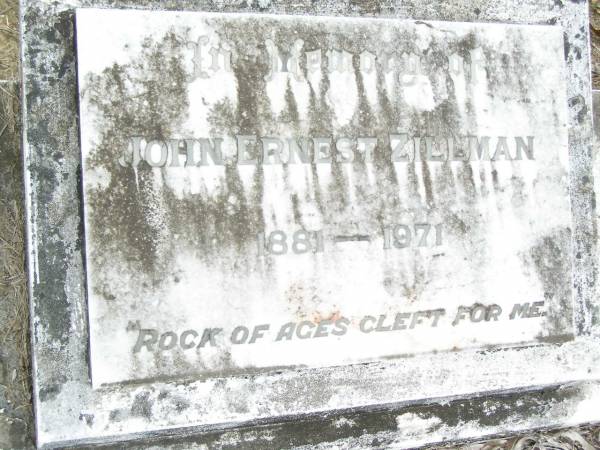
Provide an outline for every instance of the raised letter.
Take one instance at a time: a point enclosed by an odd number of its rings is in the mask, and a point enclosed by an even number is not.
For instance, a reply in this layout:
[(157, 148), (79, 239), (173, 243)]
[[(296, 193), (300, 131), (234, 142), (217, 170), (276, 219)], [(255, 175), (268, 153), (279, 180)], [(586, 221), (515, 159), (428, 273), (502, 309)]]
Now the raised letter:
[(248, 143), (255, 145), (256, 143), (256, 137), (251, 135), (236, 135), (237, 143), (237, 165), (246, 165), (257, 164), (257, 157), (253, 158), (247, 159), (247, 149)]
[[(435, 161), (442, 162), (447, 160), (448, 156), (447, 150), (440, 150), (439, 145), (435, 146), (434, 137), (425, 137), (426, 149), (426, 161)], [(442, 153), (434, 153), (434, 147), (436, 147)]]
[(474, 160), (476, 155), (479, 160), (490, 161), (489, 148), (489, 143), (490, 137), (484, 136), (480, 139), (476, 136), (469, 136), (469, 148), (471, 160)]
[(399, 135), (390, 135), (390, 143), (392, 147), (392, 162), (409, 162), (414, 160), (415, 154), (415, 148), (413, 144), (412, 154), (411, 155), (410, 150), (404, 153), (402, 151), (406, 145), (409, 140), (409, 134), (403, 133)]
[(269, 329), (269, 325), (267, 324), (263, 324), (265, 325), (259, 325), (254, 327), (251, 339), (250, 338), (249, 344), (252, 344), (256, 342), (258, 338), (264, 337), (264, 332), (268, 330)]
[(133, 352), (136, 353), (140, 351), (142, 347), (146, 347), (148, 351), (153, 351), (152, 347), (156, 342), (158, 338), (158, 332), (153, 329), (140, 329), (139, 331), (138, 338), (134, 347)]
[(199, 165), (208, 165), (208, 159), (207, 157), (209, 153), (214, 165), (223, 165), (223, 162), (221, 146), (223, 139), (221, 138), (214, 138), (213, 141), (214, 144), (211, 147), (210, 139), (203, 138), (198, 140), (200, 144), (201, 154), (201, 160)]
[(498, 137), (498, 141), (494, 155), (493, 159), (494, 161), (500, 159), (500, 155), (504, 155), (504, 159), (506, 160), (510, 160), (512, 159), (510, 154), (509, 151), (507, 143), (507, 138), (503, 136), (499, 136), (501, 137)]
[[(167, 161), (168, 155), (168, 148), (166, 142), (162, 141), (155, 140), (148, 143), (145, 148), (144, 154), (144, 158), (147, 163), (152, 167), (161, 167), (165, 166)], [(156, 145), (160, 145), (160, 161), (154, 161), (152, 157), (152, 148)]]
[(271, 164), (270, 158), (272, 155), (276, 164), (282, 164), (281, 155), (283, 148), (283, 144), (281, 140), (277, 138), (269, 137), (262, 138), (263, 155), (263, 159), (262, 164)]
[(202, 63), (203, 59), (202, 54), (202, 46), (209, 42), (208, 36), (200, 36), (195, 44), (192, 42), (188, 43), (188, 48), (192, 47), (194, 51), (193, 62), (194, 67), (193, 72), (194, 79), (199, 78), (209, 78), (208, 73), (202, 70)]
[(527, 136), (527, 145), (522, 137), (516, 137), (516, 158), (514, 159), (521, 160), (522, 158), (522, 151), (524, 151), (528, 159), (533, 160), (534, 158), (534, 136)]
[[(196, 331), (192, 330), (187, 330), (183, 332), (182, 333), (180, 337), (180, 344), (181, 348), (185, 350), (193, 348), (195, 346), (194, 339), (198, 337), (198, 333)], [(192, 338), (190, 342), (189, 343), (187, 339), (190, 335)]]
[(363, 159), (365, 163), (373, 163), (373, 152), (376, 147), (378, 142), (377, 138), (367, 137), (358, 137), (357, 140), (357, 147), (359, 152), (363, 153)]
[[(142, 139), (141, 137), (132, 137), (126, 149), (124, 154), (118, 159), (118, 163), (123, 167), (126, 167), (130, 165), (134, 168), (136, 168), (141, 160), (142, 159), (141, 154), (140, 147)], [(128, 155), (128, 151), (131, 146), (131, 155)], [(131, 156), (131, 158), (128, 157)]]
[(337, 152), (336, 159), (337, 162), (346, 163), (350, 163), (354, 161), (354, 153), (352, 149), (352, 140), (348, 138), (344, 138), (342, 137), (336, 141), (336, 148)]
[(220, 328), (210, 328), (204, 330), (203, 335), (199, 344), (196, 348), (201, 348), (205, 346), (206, 344), (210, 342), (210, 345), (214, 347), (217, 346), (216, 340), (215, 339), (216, 335), (220, 333), (223, 330)]
[[(328, 138), (313, 138), (314, 153), (314, 157), (313, 159), (314, 163), (322, 163), (331, 162), (331, 140)], [(326, 156), (321, 157), (321, 150), (325, 147)]]
[(288, 149), (289, 147), (287, 164), (295, 164), (295, 159), (294, 154), (297, 154), (299, 156), (301, 163), (310, 163), (309, 148), (309, 140), (302, 138), (299, 145), (297, 139), (288, 138)]
[(516, 318), (526, 318), (530, 317), (529, 314), (529, 303), (528, 303), (521, 304), (515, 304), (509, 316), (509, 319), (512, 320)]
[(287, 340), (291, 340), (293, 336), (293, 333), (295, 329), (295, 323), (291, 322), (284, 324), (280, 329), (276, 338), (276, 341), (280, 341), (285, 338)]
[[(311, 337), (311, 331), (315, 326), (312, 322), (308, 321), (303, 321), (298, 325), (296, 333), (297, 337), (301, 339), (306, 339)], [(307, 326), (311, 329), (307, 332), (309, 333), (304, 333), (302, 332), (304, 327), (308, 327)]]
[[(179, 158), (182, 149), (185, 150), (186, 158), (184, 167), (190, 167), (195, 165), (194, 152), (194, 139), (170, 139), (168, 142), (169, 148), (171, 155), (171, 167), (181, 167), (181, 163)], [(183, 142), (184, 146), (180, 146)]]

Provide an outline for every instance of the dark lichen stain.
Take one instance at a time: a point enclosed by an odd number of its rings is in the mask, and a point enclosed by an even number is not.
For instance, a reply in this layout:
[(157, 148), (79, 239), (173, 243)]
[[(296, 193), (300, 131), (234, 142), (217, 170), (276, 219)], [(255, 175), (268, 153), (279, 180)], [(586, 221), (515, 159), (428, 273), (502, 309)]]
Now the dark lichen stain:
[(579, 124), (583, 124), (585, 120), (588, 113), (588, 107), (586, 102), (582, 95), (577, 96), (573, 97), (568, 100), (568, 104), (571, 109), (578, 108), (577, 115), (576, 117)]
[(132, 404), (130, 412), (132, 416), (138, 417), (142, 417), (149, 421), (152, 420), (152, 409), (153, 403), (150, 397), (150, 392), (141, 392), (136, 395)]
[[(516, 423), (528, 420), (532, 417), (544, 417), (552, 406), (574, 404), (584, 398), (584, 390), (578, 386), (565, 386), (533, 391), (527, 391), (421, 405), (402, 406), (388, 405), (363, 409), (331, 412), (324, 416), (320, 414), (287, 417), (278, 421), (270, 420), (256, 421), (251, 425), (234, 428), (235, 440), (229, 430), (214, 431), (186, 437), (178, 436), (155, 439), (150, 442), (155, 446), (166, 446), (183, 450), (195, 445), (222, 450), (270, 450), (308, 446), (341, 446), (345, 448), (363, 447), (367, 441), (372, 449), (385, 449), (394, 447), (400, 434), (403, 430), (402, 417), (418, 418), (433, 423), (426, 431), (432, 433), (466, 424), (483, 430), (503, 428), (508, 423)], [(130, 450), (146, 448), (146, 442), (138, 444), (132, 443), (127, 446)], [(340, 427), (340, 421), (349, 425)]]
[(158, 398), (158, 400), (163, 400), (168, 397), (169, 393), (167, 392), (169, 391), (163, 390), (159, 393)]
[(62, 389), (62, 385), (66, 382), (66, 378), (63, 374), (57, 380), (49, 382), (39, 390), (39, 399), (41, 403), (55, 399)]
[(93, 426), (94, 422), (94, 414), (80, 413), (79, 418), (80, 421), (84, 421), (88, 427), (89, 427)]
[[(44, 325), (44, 329), (48, 338), (62, 345), (67, 345), (69, 338), (68, 331), (71, 327), (70, 314), (70, 307), (65, 290), (66, 282), (66, 267), (69, 263), (72, 255), (68, 244), (64, 238), (60, 227), (41, 222), (39, 218), (34, 218), (39, 222), (36, 227), (38, 231), (35, 236), (38, 246), (35, 248), (38, 274), (33, 278), (32, 293), (38, 300), (35, 304), (34, 314), (40, 319), (38, 323)], [(37, 187), (33, 193), (34, 201), (38, 208), (43, 209), (54, 203), (54, 194), (64, 180), (59, 179), (60, 169), (60, 162), (51, 166), (47, 164), (31, 165), (30, 170), (31, 177), (36, 180)], [(35, 127), (30, 125), (27, 129), (29, 139), (45, 143), (49, 149), (58, 149), (62, 145), (52, 135), (48, 127), (50, 120), (43, 122), (39, 122)], [(29, 92), (27, 97), (35, 98), (36, 92)]]
[(546, 304), (546, 318), (548, 322), (547, 329), (540, 337), (547, 341), (554, 336), (560, 339), (560, 336), (573, 333), (573, 306), (571, 268), (571, 233), (569, 229), (558, 229), (551, 234), (540, 239), (532, 248), (530, 252), (530, 258), (543, 287)]
[(186, 399), (182, 398), (178, 398), (180, 399), (176, 399), (174, 404), (174, 408), (177, 413), (180, 413), (187, 409), (191, 406), (189, 402)]
[[(185, 82), (186, 76), (181, 58), (176, 51), (182, 44), (174, 33), (169, 33), (159, 42), (144, 40), (140, 58), (127, 65), (113, 65), (98, 76), (91, 76), (88, 81), (88, 94), (90, 103), (100, 111), (103, 122), (102, 140), (87, 163), (92, 168), (106, 167), (111, 172), (111, 182), (107, 189), (98, 192), (90, 191), (87, 201), (94, 210), (100, 213), (92, 216), (93, 227), (89, 231), (97, 241), (108, 245), (90, 256), (103, 262), (116, 252), (126, 260), (151, 273), (159, 269), (157, 255), (161, 229), (159, 224), (152, 220), (154, 214), (152, 174), (146, 163), (142, 164), (136, 176), (132, 168), (122, 168), (116, 164), (118, 150), (123, 149), (131, 136), (148, 136), (159, 139), (169, 137), (173, 128), (177, 127), (187, 110), (188, 102)], [(115, 214), (104, 214), (110, 210)]]
[(119, 409), (114, 409), (116, 410), (111, 410), (109, 414), (109, 422), (120, 422), (127, 414), (123, 411)]

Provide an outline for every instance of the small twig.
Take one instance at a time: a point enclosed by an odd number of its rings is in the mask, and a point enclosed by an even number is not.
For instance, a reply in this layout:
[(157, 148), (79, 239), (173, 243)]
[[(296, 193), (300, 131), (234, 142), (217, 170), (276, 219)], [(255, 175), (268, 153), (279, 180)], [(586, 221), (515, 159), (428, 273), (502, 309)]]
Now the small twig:
[(17, 98), (17, 96), (5, 88), (4, 89), (3, 84), (14, 83), (11, 81), (7, 81), (5, 82), (0, 82), (0, 90), (6, 94), (7, 95), (13, 98)]
[(3, 31), (9, 34), (15, 35), (15, 36), (17, 35), (17, 31), (14, 29), (8, 26), (6, 26), (0, 25), (0, 31)]

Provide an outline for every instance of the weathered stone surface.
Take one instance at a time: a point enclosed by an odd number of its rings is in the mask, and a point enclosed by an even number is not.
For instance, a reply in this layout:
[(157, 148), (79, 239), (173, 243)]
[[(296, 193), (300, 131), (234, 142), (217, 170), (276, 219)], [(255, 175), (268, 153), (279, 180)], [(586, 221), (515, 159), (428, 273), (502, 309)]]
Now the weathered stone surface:
[(563, 33), (554, 27), (405, 22), (384, 20), (277, 17), (83, 9), (77, 11), (77, 38), (91, 352), (93, 384), (287, 366), (336, 365), (420, 352), (563, 338), (572, 334), (572, 316), (567, 116)]
[[(584, 3), (537, 0), (524, 2), (405, 2), (401, 4), (321, 2), (244, 3), (228, 2), (106, 2), (78, 1), (60, 2), (24, 1), (23, 10), (25, 125), (28, 220), (30, 228), (30, 277), (33, 312), (35, 398), (38, 444), (61, 447), (71, 442), (88, 445), (108, 440), (146, 438), (162, 435), (200, 435), (196, 443), (217, 448), (248, 447), (250, 442), (276, 442), (278, 447), (313, 445), (365, 448), (394, 445), (400, 448), (436, 442), (448, 438), (459, 440), (535, 428), (596, 421), (600, 390), (597, 384), (579, 382), (599, 378), (600, 348), (595, 337), (585, 337), (596, 330), (595, 279), (596, 262), (591, 143), (587, 17)], [(86, 308), (82, 211), (79, 201), (81, 189), (74, 28), (74, 8), (78, 6), (132, 7), (241, 12), (262, 11), (289, 13), (340, 15), (368, 14), (422, 20), (501, 22), (559, 25), (565, 33), (566, 82), (569, 170), (569, 189), (573, 214), (572, 249), (575, 339), (564, 343), (551, 342), (503, 349), (414, 354), (411, 358), (328, 368), (284, 370), (179, 381), (170, 380), (92, 388), (88, 360), (88, 324)], [(344, 419), (331, 429), (323, 419), (329, 415), (356, 412), (367, 416), (378, 406), (390, 411), (384, 430), (375, 426), (344, 427)], [(539, 407), (520, 412), (506, 395), (488, 396), (478, 404), (480, 392), (513, 392), (517, 402), (529, 396)], [(469, 420), (460, 420), (462, 404), (449, 401), (459, 397), (468, 410), (480, 404), (482, 413)], [(547, 239), (537, 254), (540, 260), (563, 251)], [(532, 386), (563, 385), (552, 402)], [(404, 416), (404, 406), (424, 401), (430, 405), (415, 415)], [(285, 429), (289, 423), (300, 423), (298, 434)], [(223, 430), (223, 438), (209, 436), (214, 429)], [(449, 407), (441, 413), (434, 403)], [(254, 427), (245, 433), (241, 425)], [(559, 282), (567, 290), (570, 284)]]

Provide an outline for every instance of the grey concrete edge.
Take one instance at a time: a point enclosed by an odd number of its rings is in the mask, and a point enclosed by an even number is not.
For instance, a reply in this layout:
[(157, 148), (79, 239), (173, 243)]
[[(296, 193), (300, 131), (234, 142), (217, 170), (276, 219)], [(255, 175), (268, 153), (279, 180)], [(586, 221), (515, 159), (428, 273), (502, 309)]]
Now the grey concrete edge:
[[(436, 435), (431, 425), (432, 421), (438, 423), (433, 418), (437, 417), (441, 420), (436, 429), (450, 440), (467, 440), (482, 436), (488, 436), (540, 428), (547, 428), (559, 425), (575, 425), (581, 423), (600, 421), (600, 411), (596, 414), (583, 407), (592, 399), (598, 400), (600, 396), (600, 385), (596, 383), (586, 383), (574, 387), (569, 380), (579, 380), (600, 378), (597, 367), (600, 366), (599, 344), (596, 339), (584, 339), (572, 345), (568, 344), (560, 345), (547, 345), (541, 353), (546, 356), (554, 355), (563, 358), (573, 357), (582, 359), (578, 361), (571, 361), (571, 364), (581, 364), (580, 370), (570, 375), (566, 364), (560, 371), (561, 375), (553, 378), (535, 371), (526, 371), (521, 376), (515, 387), (518, 391), (514, 396), (530, 396), (544, 402), (546, 390), (534, 392), (524, 392), (535, 387), (548, 386), (562, 385), (557, 392), (564, 392), (565, 389), (572, 393), (567, 400), (562, 395), (558, 395), (549, 410), (544, 411), (545, 407), (542, 403), (537, 410), (526, 416), (520, 415), (520, 411), (515, 411), (502, 417), (498, 416), (496, 423), (485, 426), (479, 424), (478, 429), (482, 432), (475, 435), (468, 425), (454, 425), (444, 424), (440, 415), (435, 416), (435, 406), (431, 406), (432, 410), (406, 413), (407, 403), (414, 403), (405, 392), (392, 384), (387, 386), (389, 390), (385, 392), (386, 379), (382, 378), (376, 383), (378, 391), (369, 395), (361, 392), (361, 397), (354, 407), (326, 410), (321, 403), (321, 408), (315, 407), (313, 413), (302, 416), (302, 421), (310, 422), (311, 417), (317, 417), (317, 422), (326, 422), (312, 428), (307, 426), (306, 430), (315, 430), (315, 435), (325, 446), (332, 445), (336, 442), (356, 445), (360, 448), (375, 448), (369, 446), (362, 441), (378, 436), (381, 432), (385, 433), (385, 438), (381, 443), (387, 445), (393, 442), (397, 445), (403, 445), (398, 440), (408, 445), (415, 446), (442, 442), (441, 434)], [(131, 407), (140, 388), (134, 386), (121, 388), (129, 393), (122, 397), (112, 389), (101, 391), (92, 392), (89, 382), (85, 357), (87, 342), (87, 323), (81, 313), (85, 304), (83, 284), (74, 292), (67, 293), (63, 287), (64, 295), (70, 310), (65, 312), (72, 318), (76, 318), (75, 323), (70, 322), (71, 328), (63, 330), (63, 334), (67, 332), (76, 339), (82, 339), (78, 342), (67, 339), (63, 346), (59, 345), (59, 351), (53, 348), (57, 342), (38, 330), (46, 325), (33, 313), (31, 318), (32, 338), (33, 344), (34, 404), (36, 412), (36, 426), (38, 438), (38, 445), (53, 448), (73, 444), (90, 444), (111, 437), (122, 439), (152, 438), (156, 433), (152, 431), (98, 435), (94, 437), (95, 431), (82, 432), (87, 438), (77, 439), (72, 441), (61, 439), (56, 435), (47, 434), (43, 429), (42, 424), (50, 410), (57, 407), (57, 403), (62, 405), (62, 409), (58, 412), (63, 414), (70, 410), (73, 415), (80, 416), (73, 423), (82, 423), (74, 427), (80, 430), (85, 430), (87, 420), (85, 416), (88, 412), (101, 418), (103, 414), (109, 415), (103, 408), (101, 397), (107, 398), (108, 396), (121, 402), (125, 406)], [(192, 433), (203, 433), (204, 437), (197, 438), (199, 443), (206, 439), (206, 445), (228, 447), (226, 446), (249, 448), (253, 431), (246, 428), (250, 425), (256, 425), (268, 431), (268, 427), (283, 427), (287, 424), (301, 420), (299, 415), (288, 415), (280, 414), (281, 424), (267, 426), (263, 422), (240, 420), (236, 422), (221, 422), (221, 425), (209, 426), (197, 426), (188, 430)], [(322, 431), (317, 433), (316, 428), (327, 428), (326, 418), (331, 416), (341, 418), (348, 414), (359, 412), (367, 417), (369, 413), (369, 403), (377, 400), (382, 401), (386, 396), (393, 406), (390, 410), (396, 424), (396, 428), (388, 425), (386, 430), (367, 432), (360, 436), (352, 436), (362, 429), (349, 426), (350, 432), (343, 432), (344, 426), (336, 427), (336, 434), (329, 436)], [(22, 77), (24, 101), (23, 114), (23, 133), (24, 165), (26, 169), (25, 179), (27, 218), (29, 229), (37, 229), (41, 220), (46, 220), (41, 212), (35, 209), (37, 204), (33, 197), (33, 183), (37, 182), (35, 174), (32, 178), (30, 164), (35, 163), (36, 156), (32, 156), (31, 142), (28, 138), (28, 132), (29, 124), (27, 120), (32, 114), (28, 114), (32, 105), (27, 103), (27, 95), (31, 92), (29, 82), (27, 70), (32, 68), (25, 62), (27, 49), (25, 45), (21, 49), (21, 54), (24, 62), (22, 68)], [(48, 299), (40, 296), (38, 288), (39, 283), (35, 281), (39, 275), (40, 267), (36, 267), (32, 256), (41, 243), (36, 232), (27, 234), (28, 251), (29, 285), (32, 311), (35, 312), (43, 301)], [(359, 383), (367, 383), (361, 377), (365, 375), (365, 370), (358, 366), (354, 372), (356, 377), (352, 381), (335, 379), (335, 369), (329, 369), (318, 371), (313, 377), (309, 377), (313, 383), (321, 376), (332, 377), (339, 385), (345, 385), (350, 389), (355, 389)], [(47, 11), (58, 8), (59, 12), (84, 3), (78, 1), (54, 3), (43, 1), (23, 1), (22, 6), (30, 9), (34, 3)], [(418, 417), (424, 418), (424, 422), (416, 421), (410, 433), (404, 432), (398, 418), (404, 414), (413, 414)], [(66, 368), (70, 361), (70, 376), (67, 380), (56, 382), (54, 368), (50, 366), (52, 361), (59, 366), (64, 364)], [(464, 393), (459, 394), (466, 400), (446, 398), (433, 401), (439, 405), (445, 405), (452, 401), (477, 402), (480, 397), (472, 395), (477, 391), (471, 391), (471, 395)], [(510, 403), (506, 399), (506, 395), (511, 395), (506, 393), (496, 399), (485, 400), (487, 412)], [(582, 330), (588, 332), (593, 330), (595, 322), (591, 317), (593, 304), (589, 309), (585, 309), (582, 314), (586, 316), (581, 322), (585, 323)], [(403, 374), (403, 370), (396, 370), (400, 364), (394, 363), (380, 363), (369, 365), (373, 369), (390, 370), (398, 374)], [(468, 365), (471, 369), (488, 360), (484, 353), (474, 352)], [(83, 269), (81, 255), (69, 256), (76, 261), (69, 269), (81, 277)], [(61, 238), (74, 237), (73, 229), (66, 229), (60, 225), (51, 230), (43, 230), (47, 231), (62, 230)], [(75, 154), (69, 154), (71, 159), (62, 169), (68, 171), (76, 167)], [(72, 185), (73, 180), (69, 179), (70, 185), (58, 194), (68, 199), (66, 192), (76, 192), (77, 188)], [(289, 446), (318, 445), (318, 442), (293, 442), (289, 439)], [(480, 377), (477, 383), (473, 383), (473, 387), (481, 388), (485, 382), (491, 382), (490, 378)], [(241, 426), (240, 431), (210, 431), (215, 428), (229, 428), (234, 426)], [(584, 131), (574, 139), (584, 145), (590, 141), (585, 138)], [(516, 349), (504, 351), (507, 352), (521, 352), (523, 357), (537, 352), (533, 350), (523, 351)], [(510, 363), (518, 360), (522, 364), (518, 368), (523, 368), (524, 361), (516, 357), (508, 357), (505, 362)], [(48, 351), (53, 358), (48, 358), (40, 361), (39, 356), (42, 351)], [(73, 94), (69, 90), (69, 86), (63, 84), (61, 88), (65, 90), (57, 96)], [(232, 437), (231, 433), (248, 434), (246, 440)], [(499, 384), (494, 390), (507, 391), (511, 386)], [(26, 41), (24, 26), (25, 21), (21, 20), (21, 30), (22, 38)], [(582, 300), (586, 302), (592, 302), (592, 295), (588, 292)], [(583, 128), (590, 127), (589, 120), (589, 107)], [(38, 123), (43, 117), (48, 118), (49, 111), (45, 111), (37, 119)], [(194, 9), (206, 6), (199, 2), (187, 4), (194, 4)], [(273, 377), (294, 377), (293, 373), (282, 376), (274, 373)], [(454, 360), (452, 356), (444, 356), (440, 359), (448, 361)], [(263, 443), (268, 441), (269, 431), (263, 435)], [(146, 2), (146, 6), (161, 4), (157, 2)], [(339, 13), (334, 5), (329, 13)], [(428, 357), (414, 359), (423, 362), (428, 361)], [(241, 377), (248, 382), (252, 383), (252, 377)], [(162, 4), (165, 7), (174, 6), (174, 2)], [(548, 370), (549, 366), (541, 366), (539, 371)], [(439, 367), (437, 375), (443, 375), (443, 371)], [(593, 276), (587, 266), (587, 276)], [(538, 376), (531, 379), (533, 372), (537, 372)], [(291, 436), (289, 432), (284, 432), (282, 436)], [(57, 394), (53, 389), (60, 384)], [(215, 389), (213, 394), (218, 394), (220, 389)], [(435, 394), (436, 389), (431, 389), (431, 395)], [(118, 2), (123, 7), (126, 2)], [(26, 14), (22, 10), (22, 20)], [(594, 250), (590, 258), (596, 256)], [(181, 426), (172, 428), (182, 430)], [(57, 17), (48, 17), (49, 21)], [(584, 108), (586, 100), (582, 98)], [(163, 433), (172, 433), (166, 429)], [(111, 6), (108, 2), (103, 6)], [(46, 397), (46, 401), (42, 401), (42, 397)], [(55, 396), (48, 402), (49, 397)], [(69, 150), (73, 150), (72, 143)], [(61, 189), (56, 188), (53, 193)], [(182, 5), (186, 2), (178, 2)], [(248, 10), (237, 7), (240, 10)], [(278, 441), (280, 445), (284, 441)], [(533, 363), (537, 362), (534, 357)], [(80, 410), (75, 413), (74, 409)], [(93, 2), (84, 2), (89, 4)], [(585, 15), (587, 19), (587, 10)]]

